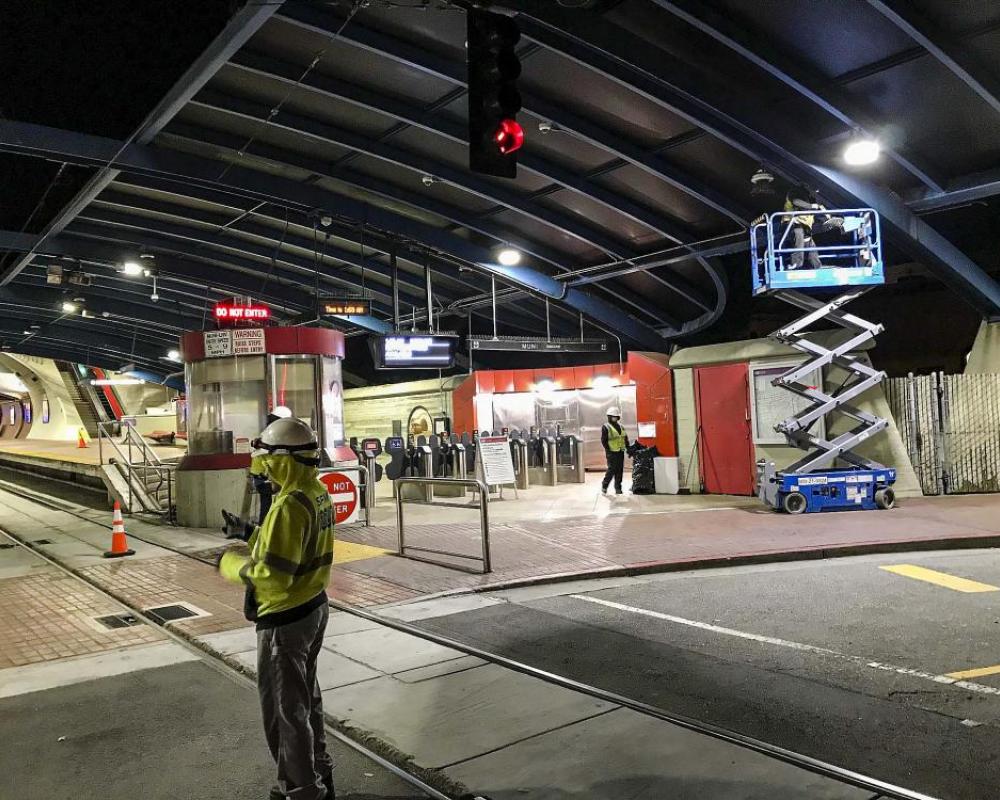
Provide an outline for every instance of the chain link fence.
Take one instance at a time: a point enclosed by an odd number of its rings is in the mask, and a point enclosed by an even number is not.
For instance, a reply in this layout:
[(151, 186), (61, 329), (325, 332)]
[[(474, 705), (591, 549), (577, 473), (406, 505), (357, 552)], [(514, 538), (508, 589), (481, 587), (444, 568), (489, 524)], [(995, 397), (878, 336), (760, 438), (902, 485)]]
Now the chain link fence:
[(1000, 374), (947, 375), (942, 372), (923, 376), (909, 376), (885, 381), (887, 398), (924, 493), (930, 495), (993, 492), (1000, 492)]

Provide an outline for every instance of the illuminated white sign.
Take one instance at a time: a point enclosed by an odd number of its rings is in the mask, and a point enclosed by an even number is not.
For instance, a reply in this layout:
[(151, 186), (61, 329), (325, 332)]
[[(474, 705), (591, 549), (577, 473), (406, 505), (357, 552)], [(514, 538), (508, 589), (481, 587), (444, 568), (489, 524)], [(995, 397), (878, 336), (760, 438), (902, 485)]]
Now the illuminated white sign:
[(383, 337), (383, 362), (385, 367), (446, 367), (452, 365), (454, 339), (449, 337), (427, 336), (407, 336), (397, 335)]

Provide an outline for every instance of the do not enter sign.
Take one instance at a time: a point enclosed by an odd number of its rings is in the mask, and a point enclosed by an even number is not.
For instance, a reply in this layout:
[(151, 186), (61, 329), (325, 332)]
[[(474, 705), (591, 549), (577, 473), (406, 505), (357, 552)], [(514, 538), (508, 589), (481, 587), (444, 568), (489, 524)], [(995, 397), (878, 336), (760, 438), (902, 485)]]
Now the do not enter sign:
[(357, 483), (353, 476), (340, 472), (333, 471), (320, 473), (319, 478), (327, 488), (334, 509), (335, 525), (355, 522), (358, 518), (358, 510), (359, 491)]

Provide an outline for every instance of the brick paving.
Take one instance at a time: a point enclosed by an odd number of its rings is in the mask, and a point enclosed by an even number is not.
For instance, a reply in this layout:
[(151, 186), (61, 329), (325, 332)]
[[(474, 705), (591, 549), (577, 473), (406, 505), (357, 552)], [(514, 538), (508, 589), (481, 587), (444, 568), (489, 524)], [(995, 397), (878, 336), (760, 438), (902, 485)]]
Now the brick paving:
[(211, 566), (183, 555), (173, 555), (132, 561), (123, 560), (82, 569), (80, 572), (131, 605), (140, 609), (183, 602), (190, 603), (211, 616), (179, 620), (171, 624), (174, 629), (193, 635), (202, 635), (234, 629), (248, 624), (243, 615), (243, 591), (241, 587), (223, 580)]
[(122, 612), (120, 606), (74, 578), (54, 570), (0, 580), (0, 669), (107, 651), (127, 646), (155, 642), (165, 638), (161, 631), (146, 625), (104, 630), (93, 618)]

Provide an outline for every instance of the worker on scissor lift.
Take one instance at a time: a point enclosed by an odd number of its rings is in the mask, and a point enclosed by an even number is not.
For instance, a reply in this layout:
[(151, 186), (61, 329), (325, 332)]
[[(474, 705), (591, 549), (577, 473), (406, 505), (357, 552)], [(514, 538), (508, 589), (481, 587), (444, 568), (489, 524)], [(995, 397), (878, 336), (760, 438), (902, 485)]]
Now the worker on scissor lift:
[(820, 213), (826, 210), (809, 190), (802, 187), (793, 187), (787, 193), (784, 208), (785, 212), (801, 212), (792, 217), (789, 223), (791, 242), (785, 241), (784, 247), (791, 247), (795, 251), (790, 253), (786, 269), (798, 269), (807, 260), (811, 269), (822, 269), (823, 267), (813, 236), (834, 229), (843, 229), (844, 219)]
[(246, 587), (245, 615), (256, 623), (258, 687), (267, 743), (278, 768), (278, 782), (269, 795), (272, 800), (335, 800), (331, 760), (326, 750), (322, 701), (317, 675), (317, 662), (329, 614), (326, 591), (333, 557), (333, 509), (327, 489), (318, 479), (320, 446), (311, 427), (293, 416), (273, 420), (252, 443), (252, 458), (279, 489), (261, 525), (255, 526), (224, 510), (226, 536), (242, 538), (249, 531), (249, 556), (229, 550), (222, 555), (218, 566), (223, 577)]

